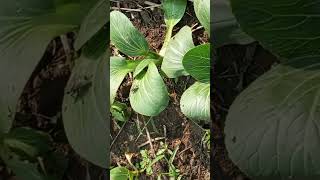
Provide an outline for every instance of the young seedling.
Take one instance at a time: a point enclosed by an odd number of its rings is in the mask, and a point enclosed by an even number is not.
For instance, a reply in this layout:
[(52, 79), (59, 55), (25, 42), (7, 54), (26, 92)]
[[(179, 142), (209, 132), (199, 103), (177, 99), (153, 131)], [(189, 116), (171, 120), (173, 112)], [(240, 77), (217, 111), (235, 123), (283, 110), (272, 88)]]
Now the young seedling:
[(112, 105), (111, 110), (110, 110), (114, 118), (118, 121), (122, 123), (125, 123), (129, 118), (131, 114), (131, 111), (130, 113), (129, 109), (126, 104), (118, 102), (114, 102)]
[(205, 133), (202, 138), (201, 143), (203, 146), (207, 147), (209, 152), (210, 152), (210, 146), (211, 148), (210, 144), (211, 146), (210, 139), (211, 135), (210, 134), (210, 130), (205, 130)]
[(142, 171), (145, 171), (147, 175), (152, 175), (153, 173), (153, 169), (152, 169), (154, 164), (158, 162), (165, 157), (163, 154), (159, 154), (157, 153), (155, 158), (153, 160), (149, 155), (147, 150), (141, 150), (140, 153), (142, 157), (142, 161), (140, 162), (140, 166), (142, 169)]
[(173, 162), (179, 149), (179, 146), (176, 147), (173, 151), (168, 148), (168, 145), (162, 142), (160, 142), (160, 147), (162, 147), (158, 150), (157, 155), (164, 155), (164, 157), (167, 163), (169, 168), (169, 172), (167, 173), (162, 173), (157, 177), (160, 178), (162, 177), (160, 176), (169, 176), (170, 180), (180, 180), (184, 176), (180, 175), (180, 170), (174, 166)]

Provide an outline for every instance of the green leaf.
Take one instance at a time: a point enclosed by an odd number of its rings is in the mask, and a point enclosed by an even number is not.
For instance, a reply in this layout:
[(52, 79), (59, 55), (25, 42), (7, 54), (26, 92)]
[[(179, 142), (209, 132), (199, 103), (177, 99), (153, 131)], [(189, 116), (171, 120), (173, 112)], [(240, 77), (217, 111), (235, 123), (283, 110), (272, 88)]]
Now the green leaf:
[(170, 78), (174, 78), (185, 75), (189, 75), (188, 74), (184, 69), (182, 62), (183, 57), (187, 52), (189, 50), (194, 47), (192, 36), (191, 28), (187, 26), (184, 26), (169, 42), (162, 64), (161, 68), (166, 75)]
[(13, 149), (16, 149), (24, 152), (31, 157), (36, 157), (40, 155), (40, 154), (44, 154), (48, 152), (50, 149), (50, 145), (49, 147), (50, 142), (50, 138), (48, 134), (28, 128), (14, 128), (14, 129), (10, 131), (10, 133), (5, 136), (3, 140), (4, 145)]
[(210, 34), (210, 0), (194, 0), (194, 8), (196, 15), (202, 26), (204, 26), (205, 30)]
[(187, 0), (164, 0), (162, 5), (163, 11), (164, 9), (165, 23), (168, 27), (168, 30), (170, 26), (171, 27), (173, 28), (182, 18), (185, 12), (186, 7), (187, 3)]
[(289, 177), (304, 179), (310, 179), (308, 177), (318, 176), (316, 179), (320, 178), (320, 155), (319, 157), (320, 143), (319, 131), (320, 125), (320, 56), (297, 58), (292, 60), (287, 63), (279, 65), (259, 78), (240, 94), (230, 108), (225, 127), (226, 139), (226, 144), (230, 157), (238, 167), (254, 179), (264, 176), (269, 179), (290, 179)]
[(92, 59), (96, 59), (100, 57), (103, 53), (104, 54), (109, 47), (109, 45), (107, 42), (109, 35), (109, 27), (106, 25), (105, 25), (95, 34), (91, 37), (91, 38), (82, 49), (81, 53), (86, 56)]
[(6, 165), (13, 171), (16, 176), (18, 180), (46, 180), (45, 176), (41, 174), (37, 168), (37, 165), (35, 164), (30, 163), (22, 161), (15, 157), (13, 158), (5, 161)]
[(124, 57), (116, 57), (114, 56), (110, 58), (110, 104), (112, 104), (113, 103), (117, 93), (117, 91), (122, 82), (128, 73), (133, 71), (135, 68), (135, 66), (129, 66), (134, 64), (131, 63), (132, 62), (126, 61)]
[(190, 75), (199, 81), (205, 83), (210, 82), (210, 44), (204, 44), (196, 47), (188, 51), (183, 58), (182, 62), (185, 69)]
[(116, 101), (112, 104), (111, 108), (111, 112), (113, 117), (117, 120), (122, 122), (126, 122), (129, 119), (130, 115), (130, 110), (129, 112), (127, 105), (125, 103), (121, 103)]
[(298, 1), (278, 0), (270, 0), (272, 1), (260, 0), (251, 1), (245, 0), (231, 0), (233, 11), (240, 24), (242, 29), (255, 39), (262, 43), (263, 46), (279, 56), (287, 58), (293, 58), (312, 55), (319, 55), (320, 37), (320, 32), (317, 27), (320, 25), (320, 4), (318, 1), (302, 0)]
[(213, 14), (213, 18), (211, 24), (211, 28), (213, 32), (213, 43), (216, 48), (228, 44), (248, 44), (254, 42), (254, 39), (249, 36), (241, 30), (240, 26), (237, 21), (232, 12), (232, 11), (229, 0), (214, 0), (212, 4)]
[[(55, 37), (70, 31), (76, 30), (86, 13), (87, 13), (78, 2), (67, 3), (61, 3), (56, 7), (53, 0), (21, 0), (9, 3), (5, 1), (1, 1), (0, 6), (0, 52), (1, 62), (0, 66), (1, 78), (0, 91), (2, 94), (0, 97), (0, 132), (8, 132), (11, 126), (18, 100), (27, 81), (44, 53), (49, 42)], [(12, 69), (14, 66), (14, 72)]]
[(84, 19), (81, 25), (80, 30), (74, 44), (76, 50), (78, 50), (89, 40), (108, 22), (109, 22), (109, 11), (108, 13), (109, 8), (109, 4), (107, 0), (99, 0), (90, 10), (86, 17)]
[(135, 69), (133, 76), (134, 77), (135, 77), (141, 73), (142, 71), (143, 73), (143, 70), (147, 68), (150, 63), (153, 62), (155, 63), (155, 60), (153, 59), (145, 59), (140, 62), (139, 63)]
[(118, 11), (112, 11), (110, 14), (110, 31), (111, 29), (110, 37), (111, 41), (120, 51), (129, 56), (143, 56), (148, 54), (149, 52), (149, 48), (148, 44), (146, 40), (143, 36), (133, 25), (127, 17), (127, 16), (122, 13)]
[(128, 180), (130, 176), (130, 172), (127, 168), (123, 167), (117, 167), (110, 170), (110, 176), (111, 180)]
[(109, 123), (107, 118), (109, 117), (108, 82), (107, 74), (109, 70), (108, 66), (109, 56), (105, 54), (97, 59), (88, 58), (86, 55), (82, 55), (77, 61), (67, 85), (63, 105), (63, 121), (66, 134), (70, 144), (77, 153), (89, 161), (104, 168), (108, 168), (109, 134)]
[(204, 83), (196, 82), (184, 92), (181, 98), (180, 106), (182, 113), (188, 117), (188, 118), (200, 121), (200, 120), (209, 121), (210, 119), (210, 84), (208, 83)]
[(6, 165), (8, 169), (12, 170), (18, 180), (45, 180), (45, 177), (38, 171), (37, 164), (32, 163), (25, 161), (20, 160), (18, 156), (14, 153), (9, 150), (6, 146), (3, 146), (3, 144), (0, 144), (0, 155), (1, 159)]
[(137, 112), (143, 115), (150, 116), (156, 116), (166, 108), (168, 104), (169, 100), (168, 92), (166, 86), (161, 77), (155, 64), (152, 62), (148, 65), (148, 69), (146, 73), (140, 73), (133, 82), (130, 92), (129, 98), (132, 108)]

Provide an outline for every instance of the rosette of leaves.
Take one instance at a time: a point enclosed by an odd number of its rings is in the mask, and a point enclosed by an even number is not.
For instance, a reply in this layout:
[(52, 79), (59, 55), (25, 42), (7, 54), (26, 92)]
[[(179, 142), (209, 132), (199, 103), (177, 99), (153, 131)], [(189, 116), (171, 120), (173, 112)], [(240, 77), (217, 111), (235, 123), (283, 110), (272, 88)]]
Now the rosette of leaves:
[(320, 33), (315, 26), (320, 23), (319, 12), (320, 5), (318, 1), (299, 0), (294, 2), (283, 0), (271, 1), (263, 0), (252, 1), (240, 0), (231, 0), (233, 11), (242, 29), (252, 37), (259, 41), (262, 45), (280, 57), (281, 63), (276, 66), (255, 81), (237, 97), (230, 109), (227, 117), (225, 129), (226, 137), (226, 145), (230, 157), (240, 169), (253, 179), (320, 179), (320, 163), (319, 159), (320, 143), (319, 133), (320, 123), (320, 56), (319, 52), (320, 44)]
[[(140, 57), (140, 60), (132, 60), (122, 57), (111, 57), (110, 62), (110, 75), (111, 79), (110, 84), (110, 103), (113, 104), (119, 87), (128, 73), (133, 73), (133, 80), (129, 95), (130, 104), (133, 110), (140, 114), (148, 116), (156, 116), (166, 108), (169, 102), (169, 98), (167, 88), (159, 71), (158, 67), (161, 66), (162, 60), (162, 56), (159, 54), (150, 50), (148, 43), (141, 33), (135, 28), (126, 15), (118, 11), (114, 11), (110, 13), (111, 33), (110, 35), (111, 41), (116, 47), (120, 51), (129, 57)], [(162, 3), (165, 14), (165, 22), (167, 26), (167, 33), (165, 42), (161, 51), (163, 53), (165, 52), (167, 42), (170, 40), (173, 28), (180, 20), (184, 14), (187, 2), (184, 0), (166, 0)]]
[[(75, 50), (82, 50), (79, 58), (75, 60), (75, 66), (65, 94), (63, 106), (63, 121), (67, 137), (74, 150), (81, 156), (95, 164), (104, 167), (108, 167), (108, 157), (107, 155), (109, 142), (108, 123), (106, 119), (108, 112), (104, 109), (107, 109), (109, 101), (105, 102), (109, 94), (104, 92), (107, 88), (108, 80), (105, 75), (108, 69), (106, 55), (106, 36), (101, 36), (101, 34), (108, 34), (108, 28), (104, 27), (109, 20), (109, 15), (107, 11), (109, 8), (109, 3), (105, 0), (96, 0), (88, 1), (76, 0), (72, 1), (40, 0), (19, 0), (10, 2), (2, 1), (0, 7), (0, 52), (1, 58), (0, 63), (1, 81), (0, 90), (2, 94), (0, 97), (0, 135), (10, 133), (13, 121), (15, 116), (18, 100), (29, 78), (39, 62), (51, 40), (54, 38), (69, 32), (76, 32), (76, 38), (74, 46)], [(21, 172), (25, 172), (23, 163), (15, 163), (16, 173)], [(40, 177), (28, 179), (42, 179)], [(97, 49), (95, 45), (101, 45)], [(93, 38), (99, 35), (100, 38)], [(23, 147), (30, 149), (28, 146)], [(84, 66), (87, 68), (85, 72)]]
[[(164, 56), (161, 68), (169, 78), (177, 78), (181, 76), (185, 76), (190, 75), (198, 81), (187, 89), (182, 95), (180, 104), (181, 110), (188, 118), (198, 121), (200, 120), (209, 121), (210, 117), (210, 44), (204, 44), (195, 47), (192, 37), (192, 31), (190, 27), (185, 26), (171, 39), (168, 45), (167, 50)], [(210, 32), (209, 24), (210, 10), (210, 0), (196, 0), (194, 3), (195, 12), (200, 22), (206, 30)]]
[[(125, 15), (117, 11), (111, 12), (110, 21), (111, 19), (111, 42), (123, 53), (129, 56), (143, 56), (145, 59), (132, 61), (121, 57), (111, 57), (111, 88), (110, 95), (112, 104), (119, 87), (128, 73), (133, 72), (133, 83), (130, 92), (129, 98), (132, 109), (141, 114), (149, 116), (155, 116), (162, 112), (168, 104), (169, 99), (166, 87), (156, 66), (161, 66), (161, 69), (167, 77), (174, 78), (191, 75), (198, 81), (193, 85), (182, 95), (181, 102), (181, 110), (187, 117), (198, 120), (209, 120), (210, 116), (210, 60), (209, 56), (210, 48), (209, 44), (202, 45), (195, 47), (192, 38), (192, 31), (190, 27), (186, 26), (182, 28), (174, 37), (171, 37), (173, 27), (178, 23), (183, 16), (185, 9), (186, 1), (174, 1), (167, 0), (163, 2), (163, 7), (165, 15), (165, 22), (167, 26), (167, 32), (164, 44), (159, 55), (149, 49), (148, 44), (140, 32), (136, 29)], [(207, 31), (209, 31), (209, 11), (210, 1), (206, 0), (198, 0), (194, 2), (194, 7), (198, 18)]]
[[(134, 111), (147, 116), (156, 116), (167, 107), (169, 100), (167, 89), (162, 77), (157, 68), (158, 65), (168, 78), (177, 78), (177, 77), (190, 75), (199, 81), (184, 93), (181, 103), (182, 111), (187, 117), (198, 120), (209, 120), (210, 87), (209, 83), (210, 75), (209, 44), (199, 46), (195, 47), (192, 39), (192, 31), (190, 27), (186, 26), (181, 29), (174, 37), (171, 37), (173, 27), (178, 23), (183, 16), (185, 9), (186, 1), (176, 1), (168, 0), (163, 2), (163, 6), (165, 14), (165, 22), (167, 26), (167, 32), (164, 44), (159, 54), (151, 51), (143, 35), (135, 28), (127, 17), (120, 12), (116, 11), (111, 12), (110, 20), (111, 22), (111, 41), (120, 51), (128, 56), (143, 56), (142, 60), (128, 60), (123, 57), (111, 57), (111, 89), (110, 93), (111, 99), (111, 103), (113, 103), (118, 89), (124, 79), (128, 73), (133, 73), (133, 81), (129, 96), (130, 103)], [(209, 23), (208, 19), (209, 15), (209, 1), (194, 1), (199, 4), (195, 6), (199, 19), (207, 29), (209, 27)], [(198, 9), (204, 5), (206, 11), (201, 11)], [(192, 102), (191, 99), (196, 100)]]

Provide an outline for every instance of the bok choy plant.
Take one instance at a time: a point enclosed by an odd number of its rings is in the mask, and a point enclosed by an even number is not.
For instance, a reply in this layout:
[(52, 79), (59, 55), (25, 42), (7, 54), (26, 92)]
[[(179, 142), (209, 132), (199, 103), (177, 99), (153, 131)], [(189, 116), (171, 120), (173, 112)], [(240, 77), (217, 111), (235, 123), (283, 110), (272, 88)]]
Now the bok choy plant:
[[(167, 30), (163, 46), (159, 52), (152, 51), (143, 35), (138, 31), (124, 14), (118, 11), (112, 11), (110, 17), (111, 43), (122, 53), (126, 55), (126, 57), (117, 56), (111, 57), (110, 68), (111, 85), (110, 96), (111, 96), (110, 103), (115, 103), (115, 99), (119, 87), (128, 73), (133, 73), (133, 82), (129, 94), (129, 98), (132, 109), (138, 113), (147, 116), (157, 116), (168, 106), (169, 98), (167, 87), (163, 79), (164, 77), (173, 78), (190, 75), (198, 81), (187, 89), (182, 96), (181, 101), (181, 110), (188, 118), (199, 121), (208, 121), (210, 117), (210, 57), (210, 43), (200, 45), (195, 47), (192, 37), (192, 29), (186, 25), (178, 31), (172, 38), (172, 32), (174, 27), (182, 18), (185, 12), (187, 0), (165, 0), (162, 4)], [(197, 17), (206, 30), (209, 31), (209, 16), (210, 0), (194, 0), (194, 6)], [(131, 57), (137, 57), (133, 61)]]

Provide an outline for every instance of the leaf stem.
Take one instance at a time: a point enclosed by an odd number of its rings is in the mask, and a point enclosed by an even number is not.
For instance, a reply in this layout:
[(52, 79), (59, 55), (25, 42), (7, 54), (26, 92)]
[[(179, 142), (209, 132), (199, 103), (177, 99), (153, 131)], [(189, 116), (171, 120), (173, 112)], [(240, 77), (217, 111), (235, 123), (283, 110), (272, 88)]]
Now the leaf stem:
[(166, 33), (164, 42), (162, 47), (159, 53), (161, 56), (164, 56), (168, 45), (170, 40), (171, 40), (173, 28), (175, 26), (171, 25), (168, 25), (167, 27), (167, 31)]
[(128, 62), (127, 66), (131, 69), (135, 69), (136, 67), (140, 62), (140, 61), (135, 60), (132, 60), (128, 61)]
[(162, 57), (157, 53), (153, 51), (149, 51), (146, 57), (153, 59), (161, 59)]

